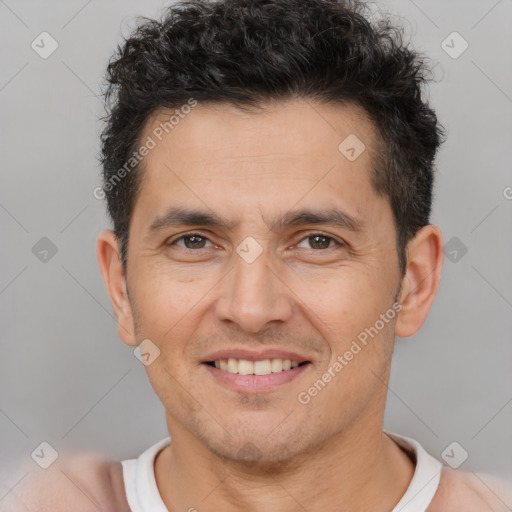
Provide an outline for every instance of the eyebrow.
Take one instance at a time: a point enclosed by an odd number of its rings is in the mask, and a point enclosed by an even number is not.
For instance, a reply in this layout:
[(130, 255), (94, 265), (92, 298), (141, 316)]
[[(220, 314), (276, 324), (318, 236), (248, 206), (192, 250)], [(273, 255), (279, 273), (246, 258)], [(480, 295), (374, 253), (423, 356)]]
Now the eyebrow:
[(277, 231), (282, 230), (288, 227), (293, 227), (308, 224), (323, 224), (345, 229), (352, 232), (357, 233), (364, 231), (365, 227), (363, 220), (350, 215), (336, 208), (329, 208), (331, 209), (317, 210), (302, 209), (297, 211), (290, 211), (278, 218), (267, 224), (272, 231)]
[[(294, 227), (309, 224), (323, 224), (345, 229), (355, 233), (359, 233), (365, 230), (365, 224), (362, 219), (350, 215), (336, 208), (320, 210), (303, 209), (286, 212), (285, 214), (270, 221), (266, 220), (265, 223), (271, 231), (281, 231), (289, 227)], [(202, 226), (216, 228), (223, 228), (230, 232), (236, 227), (237, 223), (227, 221), (213, 212), (179, 207), (171, 207), (165, 214), (155, 219), (148, 229), (148, 237), (166, 228), (180, 226)]]

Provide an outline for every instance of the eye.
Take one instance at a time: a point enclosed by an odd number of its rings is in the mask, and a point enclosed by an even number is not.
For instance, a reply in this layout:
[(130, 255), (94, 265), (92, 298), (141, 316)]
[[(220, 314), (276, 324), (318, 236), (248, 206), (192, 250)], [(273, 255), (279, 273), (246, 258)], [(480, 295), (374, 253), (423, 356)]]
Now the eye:
[(313, 250), (319, 249), (323, 249), (323, 250), (332, 248), (331, 242), (334, 242), (334, 246), (338, 245), (339, 246), (343, 246), (344, 244), (336, 240), (332, 237), (325, 235), (321, 233), (311, 233), (300, 241), (299, 244), (304, 241), (309, 242), (312, 240)]
[[(209, 248), (204, 244), (209, 243), (213, 245), (211, 241), (205, 236), (200, 233), (195, 232), (185, 234), (167, 243), (168, 246), (177, 245), (186, 250), (193, 250)], [(300, 247), (300, 244), (305, 242), (311, 244), (308, 249), (316, 251), (321, 250), (331, 249), (336, 246), (343, 247), (345, 244), (333, 238), (322, 233), (312, 233), (301, 239), (297, 246)]]
[[(189, 233), (184, 235), (183, 235), (176, 239), (168, 243), (167, 245), (171, 246), (176, 244), (186, 249), (190, 250), (201, 249), (205, 248), (205, 242), (207, 241), (209, 242), (208, 238), (204, 236), (199, 233)], [(185, 245), (180, 245), (176, 242), (180, 242), (183, 241)]]

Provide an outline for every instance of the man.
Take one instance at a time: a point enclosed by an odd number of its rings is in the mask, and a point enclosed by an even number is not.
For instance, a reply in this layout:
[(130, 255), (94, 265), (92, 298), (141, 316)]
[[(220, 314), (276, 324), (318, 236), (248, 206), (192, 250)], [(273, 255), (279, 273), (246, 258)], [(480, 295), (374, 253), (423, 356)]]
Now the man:
[(137, 458), (115, 464), (102, 461), (70, 462), (66, 474), (80, 477), (78, 499), (54, 495), (52, 501), (66, 510), (199, 511), (338, 511), (413, 512), (505, 510), (498, 497), (469, 475), (443, 467), (414, 440), (382, 429), (394, 338), (412, 336), (423, 324), (437, 292), (443, 259), (441, 230), (430, 223), (434, 157), (444, 135), (431, 108), (421, 98), (427, 70), (421, 58), (402, 43), (399, 32), (386, 22), (370, 24), (360, 3), (330, 0), (229, 0), (212, 2), (192, 1), (171, 7), (162, 22), (148, 21), (134, 32), (108, 66), (110, 112), (102, 139), (104, 190), (114, 229), (100, 234), (97, 247), (100, 267), (118, 322), (119, 335), (128, 346), (137, 347), (152, 386), (165, 408), (169, 437), (158, 442)]

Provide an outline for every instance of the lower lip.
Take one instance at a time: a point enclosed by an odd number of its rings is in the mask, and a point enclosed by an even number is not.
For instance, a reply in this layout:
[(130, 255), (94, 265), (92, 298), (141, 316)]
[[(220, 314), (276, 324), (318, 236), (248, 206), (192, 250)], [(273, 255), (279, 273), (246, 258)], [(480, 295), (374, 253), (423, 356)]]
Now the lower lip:
[(257, 393), (273, 391), (280, 386), (289, 382), (295, 379), (310, 367), (312, 363), (307, 363), (298, 367), (283, 371), (260, 376), (256, 375), (242, 375), (228, 372), (206, 364), (202, 364), (210, 374), (221, 384), (233, 390), (246, 393)]

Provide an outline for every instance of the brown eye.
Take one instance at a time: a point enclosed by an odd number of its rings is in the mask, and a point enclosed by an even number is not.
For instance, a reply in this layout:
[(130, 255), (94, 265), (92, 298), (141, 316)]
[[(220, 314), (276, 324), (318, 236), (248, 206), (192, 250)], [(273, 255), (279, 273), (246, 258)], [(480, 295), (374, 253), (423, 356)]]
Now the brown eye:
[[(210, 240), (205, 237), (197, 233), (193, 233), (191, 234), (183, 235), (175, 240), (168, 244), (171, 246), (176, 244), (186, 249), (190, 250), (201, 249), (205, 248), (205, 243)], [(181, 241), (183, 241), (183, 246), (176, 243)]]
[[(322, 250), (329, 249), (337, 245), (342, 245), (333, 238), (328, 236), (321, 233), (313, 233), (302, 239), (300, 243), (306, 240), (310, 247), (305, 247), (313, 250)], [(334, 246), (330, 244), (334, 241)]]

